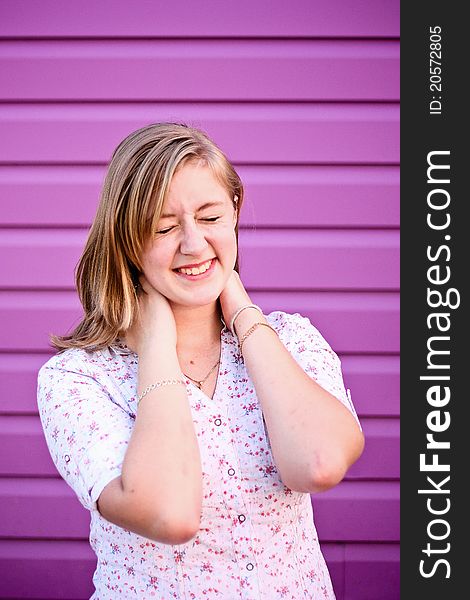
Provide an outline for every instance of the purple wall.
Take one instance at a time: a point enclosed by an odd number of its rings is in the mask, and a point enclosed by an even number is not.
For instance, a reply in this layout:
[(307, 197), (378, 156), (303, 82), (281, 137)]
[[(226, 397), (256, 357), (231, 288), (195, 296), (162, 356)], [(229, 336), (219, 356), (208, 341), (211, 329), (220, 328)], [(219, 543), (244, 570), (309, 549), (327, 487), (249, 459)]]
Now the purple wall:
[(346, 382), (362, 420), (367, 442), (365, 453), (339, 487), (313, 498), (317, 525), (339, 600), (394, 600), (398, 598), (399, 474), (399, 295), (399, 39), (398, 0), (260, 0), (173, 2), (2, 0), (0, 10), (0, 445), (0, 598), (89, 598), (93, 590), (91, 578), (95, 562), (87, 541), (89, 517), (55, 471), (42, 436), (35, 396), (37, 370), (49, 357), (48, 333), (68, 330), (81, 314), (73, 287), (73, 271), (95, 210), (105, 165), (117, 143), (133, 129), (157, 120), (182, 120), (204, 128), (234, 160), (248, 191), (241, 229), (241, 275), (254, 300), (267, 311), (279, 309), (308, 315), (341, 356)]

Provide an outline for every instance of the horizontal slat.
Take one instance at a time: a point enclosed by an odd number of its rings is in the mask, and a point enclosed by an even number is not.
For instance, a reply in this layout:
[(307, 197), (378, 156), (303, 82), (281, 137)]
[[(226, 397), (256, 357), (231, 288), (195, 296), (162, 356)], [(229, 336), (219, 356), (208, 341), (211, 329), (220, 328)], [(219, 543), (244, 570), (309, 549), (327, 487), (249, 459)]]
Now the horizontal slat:
[(307, 167), (303, 166), (267, 167), (259, 167), (241, 167), (237, 169), (246, 185), (246, 203), (242, 210), (241, 221), (242, 225), (265, 227), (399, 227), (399, 170), (394, 166), (364, 167)]
[(219, 0), (158, 2), (135, 2), (131, 4), (122, 0), (83, 0), (79, 3), (64, 3), (59, 0), (41, 0), (40, 4), (27, 0), (2, 0), (2, 18), (0, 22), (0, 36), (5, 37), (162, 37), (306, 37), (382, 37), (399, 36), (399, 3), (386, 0), (357, 0), (353, 3), (342, 0), (316, 0), (314, 4), (300, 0), (291, 0), (288, 5), (284, 1), (258, 0), (255, 4), (250, 0), (239, 0), (235, 3), (225, 2), (222, 10)]
[(71, 488), (61, 479), (10, 479), (2, 478), (0, 482), (0, 512), (2, 516), (0, 523), (0, 537), (49, 538), (67, 539), (69, 538), (84, 539), (88, 537), (90, 521), (90, 513), (82, 507)]
[[(266, 314), (276, 310), (282, 310), (288, 313), (298, 312), (302, 315), (307, 316), (327, 340), (337, 353), (390, 353), (399, 351), (399, 296), (395, 293), (383, 293), (363, 292), (359, 293), (309, 292), (291, 292), (277, 291), (272, 293), (255, 291), (250, 295)], [(244, 270), (241, 277), (245, 281)]]
[[(89, 599), (93, 592), (92, 576), (96, 565), (96, 557), (87, 541), (40, 540), (0, 540), (0, 572), (2, 572), (2, 597), (41, 599), (47, 598), (51, 600), (67, 598)], [(322, 549), (331, 575), (336, 597), (351, 600), (396, 600), (399, 596), (399, 544), (353, 544), (323, 543)]]
[(0, 540), (0, 570), (2, 577), (0, 597), (11, 599), (15, 598), (46, 599), (50, 600), (61, 599), (89, 599), (95, 590), (92, 581), (93, 573), (96, 567), (96, 556), (87, 541), (41, 540)]
[(336, 487), (324, 492), (312, 496), (315, 520), (320, 540), (327, 541), (377, 541), (390, 542), (399, 540), (399, 517), (400, 511), (398, 482), (366, 482), (344, 481)]
[[(52, 537), (60, 539), (86, 539), (89, 533), (89, 514), (80, 504), (71, 489), (60, 479), (25, 479), (1, 478), (0, 483), (0, 513), (2, 517), (0, 524), (0, 537), (7, 538), (21, 537), (25, 538)], [(313, 497), (315, 517), (320, 540), (329, 541), (397, 541), (399, 537), (399, 482), (364, 482), (344, 481), (335, 488)]]
[[(57, 472), (50, 457), (45, 441), (39, 417), (31, 416), (0, 416), (0, 436), (2, 451), (0, 455), (0, 476), (56, 476)], [(399, 477), (399, 430), (398, 421), (389, 419), (362, 419), (362, 425), (366, 439), (366, 448), (360, 459), (350, 470), (347, 475), (347, 479), (391, 479)]]
[(321, 547), (331, 576), (336, 598), (340, 600), (397, 600), (400, 596), (400, 548), (398, 543), (372, 544), (374, 543), (358, 544), (348, 543), (344, 544), (332, 543), (322, 543)]
[(202, 128), (218, 143), (230, 159), (235, 163), (290, 164), (399, 164), (399, 106), (394, 104), (309, 104), (284, 102), (278, 105), (266, 103), (244, 104), (229, 103), (219, 104), (175, 103), (141, 104), (42, 104), (38, 105), (0, 104), (0, 154), (3, 163), (53, 163), (68, 164), (73, 163), (100, 164), (108, 162), (114, 149), (122, 139), (135, 130), (152, 122), (167, 121), (185, 122)]
[[(51, 600), (67, 598), (89, 599), (93, 592), (92, 575), (96, 565), (96, 556), (86, 541), (38, 540), (0, 540), (0, 572), (2, 572), (2, 593), (9, 598), (47, 598)], [(399, 596), (399, 544), (342, 544), (324, 543), (321, 547), (331, 575), (336, 597), (351, 600), (396, 600)]]
[(2, 212), (0, 219), (2, 226), (75, 226), (88, 227), (94, 218), (105, 173), (104, 167), (47, 167), (22, 166), (4, 167), (0, 168), (0, 196), (2, 200)]
[[(0, 351), (37, 351), (44, 352), (50, 350), (49, 334), (66, 332), (77, 324), (81, 313), (79, 301), (75, 294), (70, 292), (34, 293), (0, 292), (0, 320), (6, 326), (1, 330), (0, 343)], [(21, 328), (14, 326), (12, 319), (22, 324)]]
[(2, 449), (0, 456), (0, 476), (54, 476), (58, 475), (48, 451), (39, 417), (32, 416), (12, 417), (0, 416), (0, 437)]
[[(361, 290), (397, 290), (399, 286), (399, 235), (397, 231), (329, 230), (312, 231), (304, 230), (242, 230), (239, 236), (241, 269), (245, 285), (252, 289), (305, 290), (340, 289)], [(0, 289), (35, 289), (74, 288), (73, 272), (85, 243), (87, 232), (83, 230), (48, 230), (6, 229), (0, 231)]]
[(37, 382), (37, 374), (39, 369), (51, 355), (51, 353), (43, 354), (4, 354), (0, 356), (0, 414), (38, 414), (38, 409), (36, 400)]
[[(360, 416), (399, 416), (399, 356), (342, 356), (342, 363), (345, 385), (351, 389), (352, 398), (357, 411)], [(0, 361), (0, 414), (8, 415), (37, 414), (36, 392), (37, 384), (37, 372), (51, 354), (2, 354)]]
[[(399, 348), (399, 299), (397, 294), (385, 293), (289, 293), (285, 292), (267, 293), (250, 292), (250, 296), (267, 314), (275, 310), (282, 310), (289, 313), (297, 312), (309, 318), (324, 336), (337, 353), (382, 353), (397, 352)], [(51, 292), (15, 292), (0, 292), (0, 319), (3, 325), (0, 337), (0, 351), (37, 351), (44, 352), (49, 349), (49, 333), (64, 334), (79, 322), (81, 311), (78, 299), (74, 292), (59, 291)], [(377, 383), (373, 383), (372, 390)]]
[(264, 101), (313, 101), (395, 101), (399, 99), (399, 42), (387, 41), (276, 41), (217, 40), (207, 41), (134, 41), (82, 41), (0, 42), (0, 99), (10, 101), (38, 100), (133, 101), (205, 101)]
[[(279, 167), (257, 166), (236, 167), (245, 185), (245, 201), (241, 214), (241, 226), (274, 227), (399, 227), (399, 172), (397, 167), (321, 167), (291, 166)], [(10, 167), (2, 166), (0, 170), (0, 196), (2, 200), (0, 226), (77, 226), (88, 227), (91, 223), (97, 207), (104, 175), (104, 167), (48, 167), (22, 166)]]
[[(359, 414), (366, 416), (398, 416), (400, 412), (400, 360), (398, 356), (343, 356), (341, 360), (344, 377), (345, 385), (351, 389), (353, 402)], [(394, 329), (397, 336), (399, 331)]]
[(345, 543), (323, 543), (320, 539), (321, 546), (321, 550), (327, 564), (336, 598), (338, 600), (342, 600), (344, 593), (344, 565)]
[(400, 596), (400, 549), (398, 544), (345, 544), (344, 567), (344, 585), (345, 589), (344, 600), (397, 600)]
[(365, 449), (362, 455), (359, 459), (350, 469), (347, 474), (347, 480), (362, 479), (398, 479), (400, 475), (400, 429), (398, 419), (361, 418), (361, 423), (366, 442)]

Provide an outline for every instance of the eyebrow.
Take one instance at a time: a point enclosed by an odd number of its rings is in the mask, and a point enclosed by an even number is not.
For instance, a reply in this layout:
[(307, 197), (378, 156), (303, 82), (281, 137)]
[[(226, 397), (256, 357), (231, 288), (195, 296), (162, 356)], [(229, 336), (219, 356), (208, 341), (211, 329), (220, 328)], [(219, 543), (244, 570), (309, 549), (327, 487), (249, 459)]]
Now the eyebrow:
[[(225, 203), (218, 201), (214, 202), (210, 202), (206, 203), (198, 208), (195, 212), (198, 212), (205, 209), (213, 207), (221, 207)], [(160, 215), (160, 219), (171, 218), (175, 217), (177, 215), (165, 213)]]

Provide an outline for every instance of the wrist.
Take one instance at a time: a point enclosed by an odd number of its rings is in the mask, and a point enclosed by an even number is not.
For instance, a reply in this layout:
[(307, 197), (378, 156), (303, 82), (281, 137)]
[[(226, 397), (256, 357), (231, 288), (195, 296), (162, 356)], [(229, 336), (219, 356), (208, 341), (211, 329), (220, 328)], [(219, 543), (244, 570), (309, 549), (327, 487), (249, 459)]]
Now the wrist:
[(140, 341), (137, 352), (140, 362), (147, 361), (147, 359), (151, 361), (160, 363), (173, 362), (177, 357), (176, 340), (173, 341), (170, 337), (161, 336), (157, 336), (152, 338), (148, 338)]
[(141, 355), (139, 355), (138, 368), (138, 384), (139, 392), (145, 387), (159, 380), (175, 379), (179, 379), (183, 378), (182, 370), (178, 358), (176, 350), (168, 349), (152, 351), (148, 349)]
[(263, 313), (262, 309), (258, 306), (249, 302), (248, 303), (241, 305), (233, 314), (230, 321), (229, 326), (232, 333), (237, 334), (236, 327), (237, 322), (243, 314), (243, 313), (248, 312), (257, 315), (261, 318), (263, 317)]
[(157, 319), (153, 319), (152, 322), (146, 324), (142, 323), (140, 330), (140, 339), (139, 341), (141, 346), (160, 347), (169, 347), (173, 345), (176, 347), (176, 342), (177, 338), (176, 333), (176, 327), (174, 322), (170, 322), (164, 318)]
[(234, 324), (234, 334), (240, 339), (243, 334), (252, 326), (256, 323), (268, 323), (263, 313), (258, 311), (257, 309), (249, 308), (242, 311), (237, 317)]

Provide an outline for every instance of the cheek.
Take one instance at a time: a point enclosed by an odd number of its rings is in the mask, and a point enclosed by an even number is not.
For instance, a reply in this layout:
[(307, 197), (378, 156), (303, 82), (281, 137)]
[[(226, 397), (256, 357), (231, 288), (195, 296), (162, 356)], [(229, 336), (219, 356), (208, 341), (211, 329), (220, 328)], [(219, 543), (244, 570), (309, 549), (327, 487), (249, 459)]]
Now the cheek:
[(232, 254), (237, 252), (237, 245), (235, 231), (232, 229), (227, 227), (224, 231), (220, 231), (216, 241), (218, 247), (223, 250), (225, 254), (229, 253)]
[(228, 260), (228, 265), (232, 271), (234, 269), (237, 257), (238, 252), (236, 236), (235, 232), (232, 229), (230, 236), (227, 237), (225, 243), (225, 252), (227, 256)]
[(142, 266), (145, 273), (147, 277), (159, 277), (161, 271), (165, 266), (168, 268), (168, 259), (163, 248), (160, 248), (157, 253), (155, 250), (148, 253), (142, 261)]

